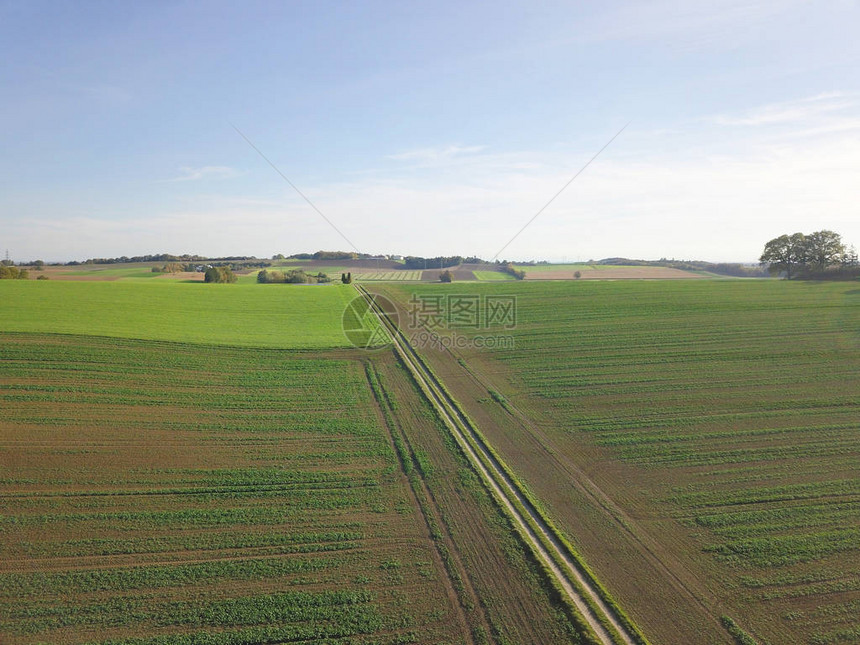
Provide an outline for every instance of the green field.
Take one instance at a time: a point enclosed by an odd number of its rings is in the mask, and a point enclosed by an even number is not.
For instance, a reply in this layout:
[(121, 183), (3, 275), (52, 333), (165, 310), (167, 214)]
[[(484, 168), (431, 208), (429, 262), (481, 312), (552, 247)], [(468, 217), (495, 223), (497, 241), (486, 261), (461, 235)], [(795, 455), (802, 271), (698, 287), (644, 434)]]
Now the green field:
[(168, 281), (112, 282), (0, 281), (0, 331), (18, 331), (75, 334), (228, 345), (285, 348), (318, 348), (347, 346), (348, 342), (341, 329), (341, 314), (356, 292), (350, 286), (328, 285), (186, 284)]
[[(668, 642), (684, 628), (684, 610), (660, 613), (661, 580), (625, 550), (622, 533), (637, 535), (705, 599), (693, 605), (715, 618), (727, 613), (764, 643), (832, 643), (860, 641), (857, 611), (860, 601), (860, 289), (857, 284), (758, 281), (459, 284), (451, 286), (387, 287), (403, 301), (415, 294), (516, 295), (518, 316), (514, 349), (457, 350), (454, 355), (496, 394), (470, 408), (477, 417), (493, 398), (531, 420), (526, 433), (504, 412), (493, 418), (508, 428), (487, 427), (492, 439), (581, 548), (602, 579), (654, 640)], [(621, 507), (605, 526), (581, 511), (584, 503), (568, 485), (579, 467)], [(474, 336), (502, 331), (460, 329), (457, 333)], [(470, 392), (464, 387), (458, 396), (466, 402)]]
[(0, 636), (4, 644), (47, 642), (173, 643), (374, 642), (446, 641), (458, 630), (445, 590), (445, 573), (413, 504), (390, 439), (377, 417), (364, 366), (360, 361), (278, 351), (36, 334), (0, 334)]
[(477, 280), (484, 281), (511, 281), (516, 279), (515, 277), (509, 274), (498, 271), (489, 271), (475, 270), (473, 272)]
[[(316, 640), (327, 642), (460, 642), (470, 628), (475, 642), (576, 642), (576, 636), (545, 590), (539, 572), (392, 354), (351, 351), (341, 328), (342, 313), (357, 291), (346, 285), (214, 285), (131, 279), (110, 282), (2, 281), (0, 290), (0, 637), (3, 643), (68, 642), (224, 643)], [(516, 297), (514, 328), (456, 328), (464, 338), (512, 335), (513, 348), (456, 346), (452, 352), (425, 351), (433, 367), (613, 595), (653, 642), (732, 642), (720, 619), (727, 615), (761, 644), (859, 642), (860, 574), (860, 289), (857, 284), (766, 281), (571, 281), (377, 285), (404, 304), (414, 297)]]
[[(137, 266), (133, 267), (113, 268), (98, 268), (75, 270), (64, 270), (57, 273), (63, 276), (84, 277), (88, 277), (96, 279), (108, 279), (112, 280), (117, 279), (146, 279), (169, 275), (155, 272), (153, 272), (149, 266)], [(32, 277), (38, 276), (39, 272), (34, 271)], [(53, 271), (48, 271), (49, 278), (53, 273)]]
[(575, 630), (548, 590), (540, 571), (392, 353), (343, 349), (342, 309), (357, 292), (349, 286), (179, 284), (175, 282), (8, 282), (0, 285), (0, 561), (0, 642), (12, 645), (56, 643), (233, 645), (296, 642), (355, 644), (580, 642)]

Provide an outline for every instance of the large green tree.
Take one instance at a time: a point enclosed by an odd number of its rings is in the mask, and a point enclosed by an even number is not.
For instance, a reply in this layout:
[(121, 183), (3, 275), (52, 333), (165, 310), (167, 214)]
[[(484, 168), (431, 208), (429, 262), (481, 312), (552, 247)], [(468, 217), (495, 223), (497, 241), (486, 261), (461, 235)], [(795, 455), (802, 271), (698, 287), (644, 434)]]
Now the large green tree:
[(823, 230), (809, 234), (805, 239), (806, 251), (806, 263), (812, 268), (819, 271), (835, 265), (842, 264), (846, 254), (846, 249), (839, 234), (829, 230)]
[(839, 234), (826, 229), (806, 235), (799, 233), (781, 236), (768, 241), (760, 258), (761, 263), (768, 266), (769, 271), (773, 274), (784, 272), (789, 280), (800, 273), (811, 277), (816, 275), (820, 276), (833, 267), (851, 266), (853, 257), (850, 251), (846, 249)]
[(805, 236), (799, 232), (792, 235), (782, 235), (767, 242), (760, 258), (760, 262), (767, 265), (770, 272), (775, 275), (784, 271), (790, 280), (794, 271), (804, 262), (806, 251)]

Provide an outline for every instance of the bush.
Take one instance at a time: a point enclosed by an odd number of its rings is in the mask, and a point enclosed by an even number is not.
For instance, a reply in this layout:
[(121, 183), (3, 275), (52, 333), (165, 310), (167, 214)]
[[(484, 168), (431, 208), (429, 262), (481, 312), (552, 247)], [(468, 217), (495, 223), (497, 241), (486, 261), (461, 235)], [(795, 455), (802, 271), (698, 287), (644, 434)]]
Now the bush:
[(50, 278), (46, 275), (42, 274), (37, 277), (37, 280), (47, 280)]
[(269, 283), (285, 283), (284, 273), (282, 271), (272, 270), (263, 270), (257, 273), (257, 282), (262, 284)]
[(0, 279), (28, 279), (29, 275), (28, 271), (24, 269), (18, 269), (17, 267), (10, 265), (2, 265), (0, 268)]
[(293, 269), (288, 271), (284, 274), (286, 283), (297, 284), (305, 284), (310, 282), (310, 276), (300, 269)]
[(209, 267), (204, 274), (204, 281), (208, 283), (235, 283), (238, 279), (229, 267)]
[(527, 274), (524, 270), (516, 269), (512, 263), (508, 262), (502, 265), (501, 270), (502, 271), (510, 275), (514, 276), (514, 278), (518, 280), (523, 280)]
[(285, 272), (274, 270), (266, 270), (260, 271), (257, 275), (257, 283), (281, 283), (304, 284), (324, 283), (331, 282), (331, 279), (325, 274), (321, 272), (315, 275), (311, 275), (299, 269), (293, 269)]
[(453, 282), (453, 273), (449, 270), (444, 270), (440, 275), (440, 282), (449, 283)]

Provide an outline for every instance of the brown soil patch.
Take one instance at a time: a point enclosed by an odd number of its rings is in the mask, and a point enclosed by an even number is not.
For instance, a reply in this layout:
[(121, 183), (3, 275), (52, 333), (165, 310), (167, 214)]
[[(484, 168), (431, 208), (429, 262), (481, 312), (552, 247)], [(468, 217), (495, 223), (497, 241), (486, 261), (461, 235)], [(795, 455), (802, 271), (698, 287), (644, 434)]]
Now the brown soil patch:
[(199, 272), (178, 272), (174, 273), (166, 273), (159, 276), (155, 279), (161, 279), (190, 281), (203, 282), (204, 280), (204, 274)]

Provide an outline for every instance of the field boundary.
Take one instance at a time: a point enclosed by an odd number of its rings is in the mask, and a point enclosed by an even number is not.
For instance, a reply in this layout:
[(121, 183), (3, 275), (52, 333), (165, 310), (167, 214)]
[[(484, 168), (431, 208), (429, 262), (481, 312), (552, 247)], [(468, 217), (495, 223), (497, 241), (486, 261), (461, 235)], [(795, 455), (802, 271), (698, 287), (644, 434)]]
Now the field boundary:
[(408, 438), (398, 422), (394, 408), (373, 361), (365, 361), (365, 368), (367, 380), (393, 445), (402, 472), (408, 481), (412, 496), (426, 524), (434, 549), (445, 572), (454, 611), (461, 623), (464, 637), (468, 643), (476, 643), (474, 632), (481, 629), (487, 634), (489, 622), (482, 610), (480, 625), (476, 625), (467, 618), (465, 611), (469, 608), (476, 609), (481, 605), (451, 536), (441, 518), (441, 514), (425, 481), (422, 466)]
[(364, 296), (393, 339), (395, 350), (443, 421), (478, 475), (507, 514), (518, 532), (531, 549), (588, 642), (606, 644), (647, 645), (646, 638), (597, 580), (576, 551), (538, 507), (524, 486), (501, 459), (425, 362), (405, 338), (400, 330), (377, 306), (371, 295), (357, 284), (356, 289)]

